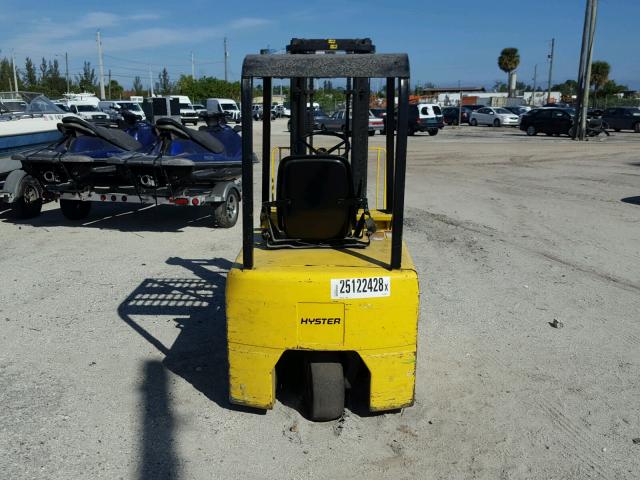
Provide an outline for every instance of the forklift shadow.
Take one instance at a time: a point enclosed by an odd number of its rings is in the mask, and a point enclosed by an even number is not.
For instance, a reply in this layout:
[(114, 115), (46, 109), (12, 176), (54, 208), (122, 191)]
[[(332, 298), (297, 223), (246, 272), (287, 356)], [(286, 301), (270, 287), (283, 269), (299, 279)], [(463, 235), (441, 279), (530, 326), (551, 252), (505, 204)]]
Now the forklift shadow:
[(622, 198), (621, 201), (625, 203), (637, 205), (640, 205), (640, 196), (633, 196), (635, 197), (630, 197)]
[[(167, 260), (167, 264), (181, 266), (194, 274), (183, 278), (147, 278), (118, 306), (118, 314), (123, 321), (165, 356), (162, 362), (165, 368), (189, 382), (194, 388), (223, 408), (239, 411), (265, 414), (262, 410), (233, 405), (229, 401), (225, 301), (226, 274), (233, 264), (225, 259), (185, 259), (174, 257)], [(181, 331), (172, 345), (168, 346), (149, 332), (151, 324), (157, 328), (162, 317), (170, 319), (171, 328), (177, 328)]]
[(137, 479), (142, 480), (173, 480), (179, 478), (178, 459), (174, 446), (175, 442), (174, 428), (176, 423), (173, 415), (166, 370), (161, 363), (156, 360), (143, 362), (143, 382), (140, 389), (144, 409), (142, 413), (140, 444), (139, 448), (141, 460), (138, 470)]

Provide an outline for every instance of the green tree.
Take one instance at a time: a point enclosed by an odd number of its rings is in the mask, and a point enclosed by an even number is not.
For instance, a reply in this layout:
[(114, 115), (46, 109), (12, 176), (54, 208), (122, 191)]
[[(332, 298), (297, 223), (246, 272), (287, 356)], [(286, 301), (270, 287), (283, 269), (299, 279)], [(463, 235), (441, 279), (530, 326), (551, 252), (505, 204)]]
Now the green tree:
[(0, 91), (8, 91), (12, 90), (11, 80), (12, 76), (12, 69), (10, 61), (5, 57), (0, 60)]
[(147, 91), (144, 87), (140, 77), (139, 76), (135, 76), (133, 83), (133, 88), (135, 95), (139, 96), (143, 95)]
[(40, 79), (39, 84), (40, 82), (41, 89), (47, 85), (48, 81), (48, 65), (46, 60), (43, 56), (39, 67), (40, 73), (39, 75)]
[(96, 92), (96, 88), (97, 78), (94, 70), (91, 66), (90, 62), (85, 61), (83, 64), (83, 70), (81, 75), (77, 75), (76, 78), (79, 90), (94, 93)]
[(166, 67), (158, 74), (158, 81), (156, 84), (156, 93), (163, 95), (170, 95), (173, 91), (174, 87), (170, 80), (170, 77)]
[(564, 99), (569, 100), (573, 95), (577, 95), (578, 85), (577, 81), (569, 79), (562, 83), (553, 85), (551, 89), (554, 91), (559, 91)]
[(27, 90), (37, 90), (38, 84), (35, 65), (31, 59), (28, 56), (25, 60), (25, 71), (23, 74), (23, 82)]
[(613, 80), (608, 80), (600, 89), (601, 96), (605, 97), (622, 93), (629, 90), (629, 87), (626, 85), (618, 84)]
[(118, 81), (112, 78), (110, 82), (107, 86), (107, 91), (110, 99), (122, 99), (124, 88), (120, 85)]
[(590, 82), (594, 89), (594, 96), (597, 96), (598, 90), (602, 87), (608, 82), (611, 68), (608, 62), (602, 61), (592, 61)]
[(210, 97), (217, 98), (231, 98), (235, 100), (240, 100), (240, 82), (227, 82), (223, 80), (212, 77), (203, 77), (195, 80), (189, 75), (182, 75), (173, 89), (183, 95), (188, 95), (193, 100), (205, 99)]
[(508, 96), (511, 97), (514, 93), (510, 90), (511, 78), (514, 70), (516, 70), (519, 65), (520, 61), (519, 53), (517, 48), (508, 47), (503, 49), (498, 59), (498, 65), (501, 70), (508, 74), (508, 78), (507, 83), (508, 87)]
[(47, 73), (48, 85), (47, 84), (48, 91), (47, 93), (53, 97), (59, 97), (65, 92), (66, 88), (66, 79), (61, 75), (58, 60), (54, 58), (53, 62), (49, 61)]

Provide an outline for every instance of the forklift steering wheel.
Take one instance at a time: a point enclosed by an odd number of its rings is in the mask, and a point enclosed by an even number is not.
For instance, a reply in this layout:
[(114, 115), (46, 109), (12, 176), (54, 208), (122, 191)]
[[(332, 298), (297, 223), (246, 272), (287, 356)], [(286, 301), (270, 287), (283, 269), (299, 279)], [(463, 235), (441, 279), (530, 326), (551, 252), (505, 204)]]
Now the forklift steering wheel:
[[(350, 143), (346, 134), (329, 131), (316, 131), (303, 135), (300, 140), (310, 151), (313, 155), (326, 155), (331, 154), (343, 146), (344, 150), (342, 154), (347, 159), (350, 151)], [(330, 148), (320, 147), (315, 147), (305, 140), (314, 136), (331, 136), (339, 138), (341, 141)]]

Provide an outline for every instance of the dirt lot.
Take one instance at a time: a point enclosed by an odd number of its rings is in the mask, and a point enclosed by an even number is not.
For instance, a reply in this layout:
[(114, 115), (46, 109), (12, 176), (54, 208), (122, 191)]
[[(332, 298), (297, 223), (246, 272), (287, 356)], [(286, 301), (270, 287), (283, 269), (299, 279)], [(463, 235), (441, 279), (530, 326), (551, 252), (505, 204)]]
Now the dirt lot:
[[(287, 400), (263, 415), (237, 409), (227, 402), (225, 351), (224, 275), (240, 246), (240, 224), (230, 230), (214, 230), (206, 211), (165, 208), (132, 209), (109, 205), (96, 208), (84, 224), (70, 224), (52, 203), (37, 220), (16, 222), (5, 213), (0, 214), (0, 473), (6, 479), (392, 478), (397, 479), (640, 479), (640, 409), (640, 135), (621, 133), (583, 144), (550, 136), (529, 138), (514, 129), (447, 128), (437, 136), (418, 135), (410, 139), (405, 236), (419, 271), (422, 290), (416, 404), (400, 413), (367, 416), (348, 411), (342, 421), (311, 424)], [(285, 143), (284, 121), (275, 124), (274, 143)]]

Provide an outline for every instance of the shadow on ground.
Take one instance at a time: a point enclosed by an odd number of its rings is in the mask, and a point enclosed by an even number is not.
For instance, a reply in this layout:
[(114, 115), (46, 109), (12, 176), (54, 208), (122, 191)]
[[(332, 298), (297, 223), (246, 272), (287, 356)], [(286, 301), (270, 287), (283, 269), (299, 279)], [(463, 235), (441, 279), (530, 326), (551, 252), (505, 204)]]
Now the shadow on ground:
[(634, 197), (630, 197), (622, 198), (621, 201), (625, 203), (637, 205), (640, 205), (640, 196), (632, 196)]
[[(184, 267), (192, 275), (167, 278), (147, 278), (119, 305), (118, 314), (123, 321), (165, 356), (160, 365), (190, 383), (193, 387), (222, 408), (257, 414), (265, 414), (263, 410), (234, 405), (229, 402), (226, 330), (225, 295), (226, 276), (233, 263), (225, 259), (187, 259), (172, 257), (167, 260), (167, 264)], [(305, 416), (305, 408), (302, 401), (305, 381), (302, 367), (301, 352), (287, 352), (277, 367), (277, 400)], [(347, 397), (347, 406), (354, 413), (363, 417), (375, 415), (368, 411), (369, 383), (368, 373), (362, 364), (353, 388), (349, 389)], [(180, 332), (172, 345), (166, 345), (149, 331), (157, 328), (160, 323), (163, 328), (178, 328)], [(155, 371), (154, 377), (160, 379), (161, 375)], [(169, 325), (163, 322), (169, 317)]]
[(140, 447), (141, 459), (137, 477), (141, 480), (173, 480), (179, 478), (177, 455), (174, 446), (174, 426), (175, 422), (172, 414), (166, 370), (159, 361), (149, 361), (144, 363), (143, 370), (143, 383), (140, 390), (142, 403), (144, 407), (142, 422), (141, 443)]
[(15, 219), (6, 205), (0, 205), (0, 220), (7, 223), (24, 224), (39, 227), (62, 226), (70, 226), (114, 230), (126, 232), (181, 232), (183, 228), (196, 226), (210, 228), (214, 226), (212, 207), (207, 206), (197, 207), (182, 207), (166, 205), (156, 205), (136, 206), (121, 204), (101, 204), (97, 203), (92, 206), (91, 214), (86, 218), (79, 221), (68, 220), (62, 214), (59, 208), (45, 209), (39, 216), (29, 219)]
[[(167, 260), (167, 264), (181, 266), (193, 275), (173, 278), (147, 278), (119, 305), (118, 312), (121, 319), (165, 356), (162, 365), (173, 373), (183, 378), (208, 398), (223, 408), (255, 413), (263, 412), (230, 404), (228, 397), (228, 380), (225, 301), (226, 274), (233, 264), (225, 259), (185, 259), (174, 257)], [(178, 328), (180, 332), (172, 345), (166, 345), (148, 331), (152, 323), (157, 326), (159, 317), (170, 318), (171, 328)]]

